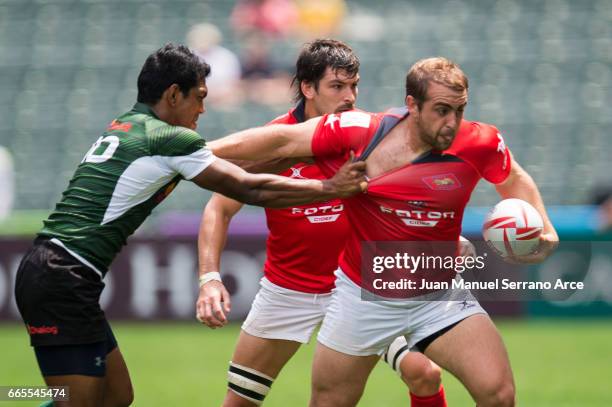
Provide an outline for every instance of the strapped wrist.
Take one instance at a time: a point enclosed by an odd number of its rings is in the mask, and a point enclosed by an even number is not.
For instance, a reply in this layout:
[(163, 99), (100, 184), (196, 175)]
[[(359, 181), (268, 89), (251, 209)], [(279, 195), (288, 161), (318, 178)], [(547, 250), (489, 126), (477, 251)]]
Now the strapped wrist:
[(211, 281), (217, 281), (222, 282), (221, 277), (219, 272), (215, 271), (213, 272), (208, 272), (203, 274), (199, 276), (199, 286), (200, 288), (205, 284)]

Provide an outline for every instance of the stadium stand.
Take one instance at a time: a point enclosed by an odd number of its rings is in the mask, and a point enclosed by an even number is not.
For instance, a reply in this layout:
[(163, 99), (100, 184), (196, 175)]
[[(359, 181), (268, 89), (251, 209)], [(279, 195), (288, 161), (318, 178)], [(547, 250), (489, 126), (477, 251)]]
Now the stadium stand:
[[(605, 0), (568, 1), (484, 0), (409, 2), (395, 0), (380, 2), (348, 1), (347, 27), (341, 37), (353, 45), (362, 60), (359, 106), (367, 110), (380, 110), (403, 103), (403, 76), (410, 64), (419, 58), (439, 54), (458, 60), (470, 78), (470, 103), (465, 117), (497, 124), (516, 157), (535, 178), (549, 204), (583, 204), (597, 177), (607, 173), (611, 148), (612, 119), (607, 102), (612, 99), (612, 4)], [(228, 48), (240, 51), (240, 39), (233, 35), (227, 19), (234, 3), (223, 0), (178, 0), (174, 1), (128, 0), (0, 0), (0, 143), (13, 153), (17, 175), (15, 209), (50, 209), (65, 186), (76, 163), (114, 116), (131, 107), (136, 95), (136, 76), (145, 56), (166, 42), (183, 42), (191, 24), (212, 21), (222, 29)], [(286, 110), (287, 106), (264, 106), (248, 102), (233, 111), (219, 110), (211, 105), (200, 123), (200, 133), (206, 138), (215, 138), (244, 127), (262, 124)], [(364, 11), (384, 21), (382, 37), (372, 40), (351, 34), (350, 15), (356, 11)], [(161, 209), (199, 210), (209, 195), (190, 185), (183, 185)], [(277, 39), (272, 56), (284, 65), (292, 65), (302, 39)], [(477, 189), (472, 204), (489, 205), (498, 199), (485, 184)]]

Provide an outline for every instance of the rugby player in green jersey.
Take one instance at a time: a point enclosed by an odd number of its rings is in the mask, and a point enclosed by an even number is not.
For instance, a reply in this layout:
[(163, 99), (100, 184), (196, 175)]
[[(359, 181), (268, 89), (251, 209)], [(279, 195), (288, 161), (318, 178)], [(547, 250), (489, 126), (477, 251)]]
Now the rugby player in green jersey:
[(111, 329), (99, 304), (100, 295), (104, 287), (103, 277), (126, 240), (182, 179), (246, 203), (270, 207), (280, 207), (349, 196), (362, 191), (365, 186), (364, 163), (348, 162), (331, 180), (299, 180), (267, 174), (250, 174), (237, 166), (214, 156), (196, 130), (198, 117), (205, 111), (204, 100), (207, 94), (206, 80), (211, 68), (185, 47), (168, 44), (148, 57), (138, 77), (138, 103), (127, 113), (114, 120), (81, 161), (55, 209), (46, 220), (32, 247), (23, 258), (16, 275), (15, 296), (42, 374), (48, 386), (69, 386), (70, 401), (55, 401), (58, 406), (127, 406), (133, 402), (133, 391), (128, 371)]

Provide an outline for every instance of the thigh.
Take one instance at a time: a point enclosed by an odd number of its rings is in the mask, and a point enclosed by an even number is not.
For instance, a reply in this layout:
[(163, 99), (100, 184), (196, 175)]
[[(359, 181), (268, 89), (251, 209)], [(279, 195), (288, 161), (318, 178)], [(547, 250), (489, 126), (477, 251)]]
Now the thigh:
[(360, 399), (369, 375), (379, 359), (379, 355), (361, 356), (354, 356), (336, 351), (318, 342), (313, 362), (311, 406), (323, 407), (324, 406), (334, 407), (355, 406)]
[(89, 376), (83, 375), (58, 375), (54, 376), (44, 376), (47, 386), (67, 386), (69, 389), (69, 401), (55, 401), (53, 405), (59, 407), (103, 407), (104, 377)]
[(127, 366), (121, 352), (118, 347), (116, 347), (108, 353), (106, 359), (106, 372), (104, 388), (104, 407), (125, 406), (129, 406), (132, 402), (134, 397), (132, 384)]
[(477, 401), (481, 399), (489, 393), (496, 392), (502, 385), (513, 386), (512, 373), (506, 349), (498, 332), (493, 323), (487, 315), (479, 314), (464, 319), (447, 332), (437, 338), (427, 347), (425, 352), (428, 357), (457, 377)]
[(241, 331), (232, 360), (232, 362), (258, 371), (274, 378), (276, 377), (287, 362), (295, 353), (299, 348), (301, 343), (296, 341), (277, 339), (270, 339), (257, 337)]

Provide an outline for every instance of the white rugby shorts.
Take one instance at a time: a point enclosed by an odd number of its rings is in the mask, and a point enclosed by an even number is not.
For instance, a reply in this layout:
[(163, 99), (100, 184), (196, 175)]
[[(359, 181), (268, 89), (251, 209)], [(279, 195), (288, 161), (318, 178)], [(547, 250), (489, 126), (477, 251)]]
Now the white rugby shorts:
[(249, 313), (242, 326), (242, 330), (255, 337), (296, 341), (302, 343), (308, 343), (315, 329), (323, 319), (331, 298), (331, 293), (317, 294), (306, 293), (285, 288), (272, 283), (267, 278), (263, 277), (260, 282), (260, 288), (254, 300)]
[(390, 344), (399, 336), (405, 336), (410, 349), (414, 349), (415, 344), (446, 327), (475, 314), (487, 314), (468, 290), (453, 290), (445, 297), (446, 301), (398, 301), (394, 300), (372, 301), (364, 301), (361, 296), (362, 289), (339, 269), (335, 271), (336, 279), (336, 287), (332, 292), (332, 298), (317, 338), (320, 343), (339, 352), (355, 356), (382, 355)]

